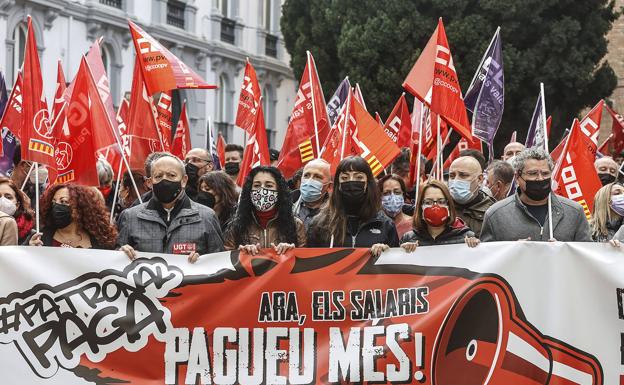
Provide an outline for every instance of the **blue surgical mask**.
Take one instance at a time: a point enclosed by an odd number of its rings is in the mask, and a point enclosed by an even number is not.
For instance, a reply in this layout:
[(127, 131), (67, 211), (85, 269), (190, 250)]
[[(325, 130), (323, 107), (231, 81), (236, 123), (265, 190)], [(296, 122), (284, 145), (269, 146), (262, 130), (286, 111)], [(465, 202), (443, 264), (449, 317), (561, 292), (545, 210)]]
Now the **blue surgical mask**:
[(474, 195), (471, 189), (471, 181), (454, 179), (448, 181), (448, 186), (452, 197), (454, 201), (460, 204), (463, 204), (468, 202), (472, 199)]
[(399, 213), (400, 213), (404, 204), (404, 198), (402, 194), (391, 194), (389, 195), (382, 196), (382, 206), (385, 211), (389, 216), (394, 217)]
[(323, 193), (322, 188), (323, 190), (323, 183), (317, 180), (313, 179), (303, 179), (300, 186), (301, 199), (305, 202), (309, 203), (318, 201), (322, 197)]
[(616, 213), (621, 216), (624, 216), (624, 194), (619, 194), (621, 195), (616, 195), (611, 197), (611, 201), (610, 206), (612, 210)]

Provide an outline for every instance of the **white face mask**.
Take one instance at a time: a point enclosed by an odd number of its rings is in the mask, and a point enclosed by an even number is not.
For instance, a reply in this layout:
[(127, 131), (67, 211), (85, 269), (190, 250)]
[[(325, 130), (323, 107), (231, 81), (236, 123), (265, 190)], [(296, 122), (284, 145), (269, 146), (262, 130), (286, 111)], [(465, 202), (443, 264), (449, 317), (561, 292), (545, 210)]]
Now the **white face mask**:
[(13, 216), (17, 209), (17, 207), (15, 203), (5, 197), (0, 197), (0, 211), (1, 211), (11, 216)]

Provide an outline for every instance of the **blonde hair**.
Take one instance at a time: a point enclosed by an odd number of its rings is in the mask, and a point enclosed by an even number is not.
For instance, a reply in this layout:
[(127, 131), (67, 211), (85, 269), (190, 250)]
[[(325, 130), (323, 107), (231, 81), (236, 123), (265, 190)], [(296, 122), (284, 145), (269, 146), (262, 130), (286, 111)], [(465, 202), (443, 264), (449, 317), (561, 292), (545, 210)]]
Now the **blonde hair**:
[(617, 214), (610, 208), (611, 190), (614, 185), (619, 185), (618, 181), (613, 183), (610, 183), (600, 188), (595, 195), (594, 200), (594, 204), (590, 221), (589, 221), (592, 239), (595, 239), (608, 237), (608, 230), (607, 226), (608, 222), (616, 218)]

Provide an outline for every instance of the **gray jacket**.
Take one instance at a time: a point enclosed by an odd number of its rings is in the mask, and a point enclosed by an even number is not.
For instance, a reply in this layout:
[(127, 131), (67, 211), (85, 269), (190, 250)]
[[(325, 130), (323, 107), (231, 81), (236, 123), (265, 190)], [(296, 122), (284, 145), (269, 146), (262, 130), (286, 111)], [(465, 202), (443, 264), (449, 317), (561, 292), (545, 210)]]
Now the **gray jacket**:
[(181, 253), (188, 254), (193, 249), (200, 254), (205, 254), (223, 251), (223, 239), (219, 222), (215, 213), (212, 209), (192, 201), (185, 194), (172, 210), (170, 214), (166, 213), (160, 204), (153, 198), (148, 202), (127, 209), (122, 212), (118, 220), (118, 234), (117, 247), (128, 244), (138, 251), (170, 254)]
[(624, 242), (624, 225), (622, 225), (615, 233), (612, 239), (618, 240)]
[[(498, 202), (489, 208), (485, 214), (480, 240), (484, 242), (497, 241), (514, 241), (529, 238), (533, 241), (548, 241), (549, 235), (548, 216), (543, 227), (539, 223), (529, 212), (517, 193), (512, 196)], [(589, 227), (586, 217), (582, 208), (577, 202), (551, 193), (552, 201), (553, 237), (559, 241), (570, 241), (591, 242)]]

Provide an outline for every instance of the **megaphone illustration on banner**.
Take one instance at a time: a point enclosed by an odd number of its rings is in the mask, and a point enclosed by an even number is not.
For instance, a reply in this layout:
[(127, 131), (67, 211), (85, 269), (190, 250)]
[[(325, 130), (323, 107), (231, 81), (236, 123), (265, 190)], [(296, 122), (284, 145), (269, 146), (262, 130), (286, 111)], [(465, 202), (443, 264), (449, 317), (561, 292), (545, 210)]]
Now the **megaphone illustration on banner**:
[(432, 358), (431, 373), (432, 385), (492, 385), (523, 384), (598, 385), (603, 383), (602, 369), (595, 358), (548, 337), (544, 336), (525, 320), (515, 298), (507, 285), (496, 279), (485, 278), (475, 282), (458, 298), (448, 312), (435, 340)]

